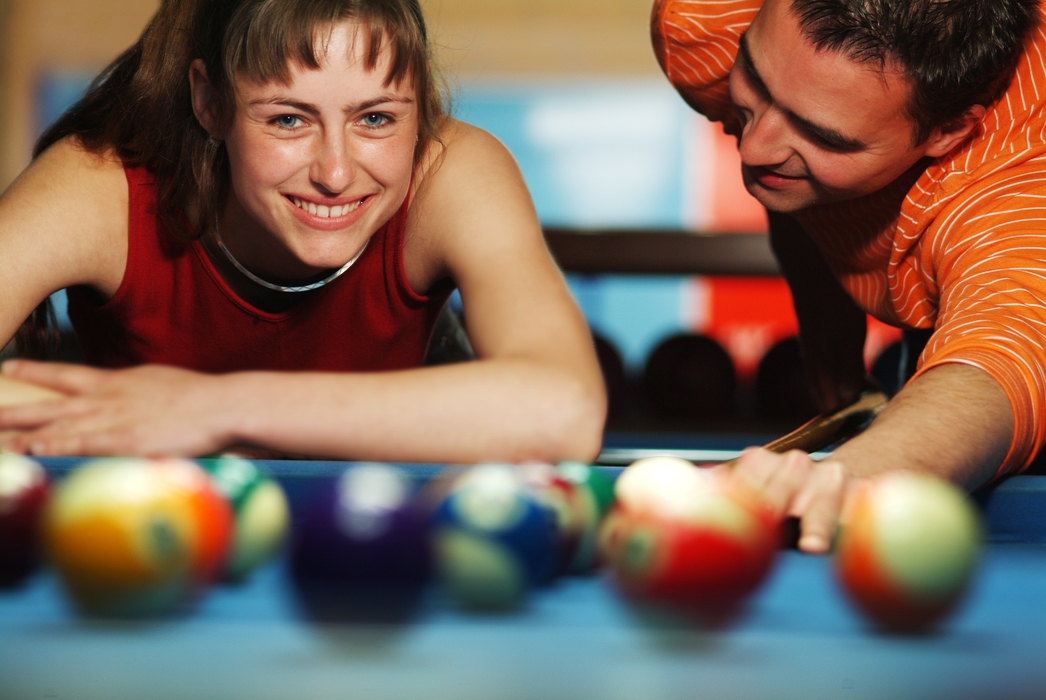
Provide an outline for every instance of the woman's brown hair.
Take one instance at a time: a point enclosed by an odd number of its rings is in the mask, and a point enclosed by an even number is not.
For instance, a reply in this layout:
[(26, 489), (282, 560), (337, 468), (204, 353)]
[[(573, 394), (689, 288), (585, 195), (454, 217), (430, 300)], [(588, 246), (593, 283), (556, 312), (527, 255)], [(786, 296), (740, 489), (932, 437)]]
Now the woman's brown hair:
[[(164, 0), (140, 38), (93, 81), (84, 96), (41, 136), (34, 149), (34, 157), (64, 138), (74, 136), (91, 152), (114, 152), (128, 166), (145, 166), (156, 179), (158, 190), (157, 214), (163, 229), (188, 241), (204, 235), (228, 196), (229, 174), (224, 143), (211, 137), (196, 120), (190, 100), (189, 69), (193, 60), (202, 59), (214, 92), (219, 123), (227, 124), (233, 115), (235, 80), (241, 76), (256, 82), (287, 81), (291, 62), (318, 69), (317, 46), (323, 44), (324, 32), (340, 21), (358, 21), (361, 38), (367, 41), (366, 67), (373, 70), (387, 45), (392, 53), (386, 84), (411, 81), (418, 97), (419, 130), (415, 161), (438, 136), (445, 115), (444, 94), (432, 70), (425, 25), (418, 0)], [(45, 301), (26, 321), (16, 334), (20, 355), (45, 356), (54, 333), (48, 333), (49, 301)], [(188, 211), (194, 214), (192, 223), (186, 224)]]

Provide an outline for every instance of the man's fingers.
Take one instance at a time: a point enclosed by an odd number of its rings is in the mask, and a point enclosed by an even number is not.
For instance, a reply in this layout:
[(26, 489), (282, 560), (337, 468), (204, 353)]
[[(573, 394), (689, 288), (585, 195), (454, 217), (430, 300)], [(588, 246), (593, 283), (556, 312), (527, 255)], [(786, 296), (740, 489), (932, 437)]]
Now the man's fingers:
[(734, 476), (758, 491), (779, 517), (783, 517), (797, 495), (809, 479), (815, 464), (806, 453), (797, 450), (793, 450), (780, 454), (761, 449), (745, 450), (734, 469)]
[(810, 553), (824, 553), (830, 549), (838, 523), (847, 479), (843, 466), (837, 462), (826, 460), (818, 465), (792, 504), (791, 512), (801, 516), (801, 533), (798, 545), (801, 550)]

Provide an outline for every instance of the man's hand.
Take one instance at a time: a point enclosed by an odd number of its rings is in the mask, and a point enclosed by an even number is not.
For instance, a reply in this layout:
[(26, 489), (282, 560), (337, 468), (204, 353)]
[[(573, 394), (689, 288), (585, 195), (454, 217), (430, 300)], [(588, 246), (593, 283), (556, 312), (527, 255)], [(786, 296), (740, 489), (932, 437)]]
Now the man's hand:
[(825, 553), (830, 549), (838, 526), (854, 494), (864, 481), (849, 475), (841, 463), (830, 458), (819, 462), (814, 460), (805, 452), (794, 450), (780, 454), (761, 448), (752, 448), (745, 451), (737, 461), (730, 477), (741, 481), (761, 494), (779, 517), (791, 516), (800, 518), (801, 526), (799, 549), (809, 553)]
[(0, 449), (39, 455), (195, 455), (211, 453), (224, 447), (229, 440), (221, 427), (229, 414), (221, 408), (218, 399), (223, 393), (214, 390), (221, 378), (169, 367), (147, 366), (123, 370), (102, 370), (77, 365), (16, 360), (3, 364), (2, 375), (58, 392), (59, 397), (49, 400), (0, 408)]

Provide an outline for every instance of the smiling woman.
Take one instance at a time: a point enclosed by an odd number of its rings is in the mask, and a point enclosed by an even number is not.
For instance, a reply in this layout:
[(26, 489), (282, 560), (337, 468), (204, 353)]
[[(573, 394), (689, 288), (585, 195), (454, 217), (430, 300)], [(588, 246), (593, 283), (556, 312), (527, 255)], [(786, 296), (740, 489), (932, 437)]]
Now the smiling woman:
[[(57, 289), (68, 288), (70, 317), (91, 367), (17, 360), (3, 365), (3, 374), (59, 392), (57, 399), (0, 410), (0, 448), (44, 454), (203, 454), (231, 448), (261, 449), (286, 454), (415, 461), (455, 461), (590, 458), (598, 451), (606, 401), (589, 334), (547, 250), (527, 191), (511, 156), (492, 136), (445, 116), (430, 64), (423, 20), (416, 0), (243, 0), (225, 3), (167, 0), (136, 43), (99, 76), (85, 97), (40, 139), (34, 161), (0, 200), (0, 282), (7, 291), (0, 303), (0, 341), (19, 333), (24, 352), (40, 329), (41, 302)], [(436, 319), (453, 288), (460, 289), (477, 362), (432, 368), (419, 368)]]

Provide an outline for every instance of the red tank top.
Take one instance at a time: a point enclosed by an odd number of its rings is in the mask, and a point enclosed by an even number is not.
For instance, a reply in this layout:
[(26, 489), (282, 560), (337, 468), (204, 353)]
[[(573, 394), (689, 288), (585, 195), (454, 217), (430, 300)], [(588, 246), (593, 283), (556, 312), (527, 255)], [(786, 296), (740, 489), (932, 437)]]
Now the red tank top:
[(208, 372), (255, 370), (375, 371), (415, 367), (422, 364), (435, 322), (452, 288), (443, 284), (428, 297), (415, 293), (407, 283), (402, 255), (407, 203), (375, 234), (354, 266), (333, 282), (311, 294), (287, 312), (269, 313), (255, 308), (240, 299), (222, 279), (199, 241), (184, 242), (162, 230), (156, 215), (157, 189), (152, 175), (140, 167), (125, 170), (129, 186), (129, 239), (127, 265), (120, 288), (108, 302), (98, 305), (95, 293), (81, 286), (68, 289), (69, 315), (87, 360), (93, 365), (114, 368), (150, 363), (164, 364)]

